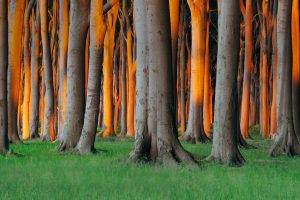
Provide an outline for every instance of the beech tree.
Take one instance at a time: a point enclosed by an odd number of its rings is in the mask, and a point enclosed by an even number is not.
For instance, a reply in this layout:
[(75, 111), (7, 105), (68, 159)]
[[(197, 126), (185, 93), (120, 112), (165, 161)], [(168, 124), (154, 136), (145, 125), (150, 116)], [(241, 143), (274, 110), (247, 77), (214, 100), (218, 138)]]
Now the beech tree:
[(273, 145), (270, 150), (270, 156), (276, 156), (281, 154), (285, 154), (291, 156), (296, 155), (300, 155), (300, 148), (299, 133), (295, 131), (294, 123), (293, 118), (293, 109), (294, 107), (292, 99), (292, 52), (291, 29), (292, 0), (279, 0), (278, 4), (277, 33), (278, 55), (278, 64), (277, 87), (278, 92), (277, 97), (277, 109), (278, 117), (277, 134)]
[(8, 101), (8, 131), (9, 141), (12, 143), (21, 143), (17, 127), (18, 112), (19, 94), (20, 79), (21, 67), (22, 45), (22, 34), (23, 22), (25, 6), (25, 1), (14, 0), (10, 0), (10, 8), (9, 15), (10, 25), (8, 28), (8, 44), (9, 42), (8, 49), (8, 97), (7, 95)]
[(135, 0), (134, 3), (137, 40), (137, 60), (136, 111), (136, 137), (134, 150), (130, 153), (130, 159), (137, 160), (144, 158), (155, 161), (160, 161), (164, 163), (175, 162), (193, 162), (192, 156), (184, 150), (179, 141), (175, 135), (176, 127), (173, 120), (175, 115), (174, 110), (173, 92), (174, 88), (171, 74), (172, 74), (172, 52), (170, 36), (171, 36), (170, 23), (169, 4), (169, 0)]
[(91, 4), (90, 8), (91, 12), (90, 17), (90, 60), (89, 58), (88, 87), (86, 105), (84, 123), (81, 135), (77, 147), (80, 153), (87, 153), (95, 151), (94, 144), (97, 129), (97, 125), (99, 112), (100, 94), (100, 90), (102, 66), (101, 66), (103, 59), (103, 46), (105, 33), (106, 29), (104, 17), (102, 12), (103, 8), (103, 0), (91, 0)]
[(85, 49), (86, 37), (88, 29), (89, 23), (89, 15), (90, 1), (84, 0), (72, 0), (70, 6), (70, 19), (69, 40), (68, 49), (67, 72), (67, 87), (66, 108), (65, 119), (63, 127), (63, 135), (59, 149), (61, 151), (69, 150), (75, 148), (80, 137), (84, 121), (85, 95), (85, 86), (84, 82), (85, 78)]
[(227, 164), (240, 164), (245, 161), (239, 151), (237, 141), (238, 136), (237, 123), (237, 85), (236, 87), (237, 80), (232, 77), (237, 77), (239, 45), (239, 5), (238, 0), (221, 1), (221, 12), (220, 17), (219, 32), (217, 69), (216, 92), (215, 101), (214, 118), (213, 141), (212, 151), (210, 159), (216, 162)]
[(8, 56), (8, 27), (7, 0), (1, 0), (0, 5), (0, 43), (1, 47), (0, 54), (0, 154), (6, 153), (7, 152), (9, 148), (8, 137), (8, 123), (7, 102), (7, 78)]

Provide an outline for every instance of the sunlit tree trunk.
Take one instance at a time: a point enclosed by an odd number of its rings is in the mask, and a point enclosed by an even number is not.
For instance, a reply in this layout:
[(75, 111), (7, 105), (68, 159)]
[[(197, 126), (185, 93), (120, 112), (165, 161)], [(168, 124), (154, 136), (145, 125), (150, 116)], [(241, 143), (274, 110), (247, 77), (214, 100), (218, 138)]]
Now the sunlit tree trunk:
[(30, 0), (26, 8), (24, 16), (24, 72), (25, 76), (24, 85), (23, 109), (22, 115), (23, 113), (22, 121), (23, 127), (22, 125), (23, 131), (22, 135), (24, 140), (28, 140), (30, 137), (29, 117), (30, 115), (29, 110), (30, 104), (31, 86), (30, 88), (31, 79), (30, 74), (31, 76), (30, 57), (30, 14), (35, 2), (35, 0)]
[(8, 18), (7, 9), (8, 4), (7, 0), (1, 0), (0, 3), (0, 43), (1, 47), (0, 54), (0, 154), (4, 154), (5, 153), (9, 150), (8, 133), (8, 123), (7, 102), (7, 78), (8, 56)]
[(60, 86), (59, 93), (58, 107), (59, 109), (59, 125), (58, 140), (61, 140), (63, 138), (63, 134), (62, 130), (63, 130), (65, 116), (66, 108), (66, 104), (67, 82), (67, 71), (68, 43), (69, 35), (68, 37), (69, 31), (69, 11), (68, 0), (60, 0), (59, 3), (59, 8), (60, 6), (59, 13), (60, 18), (59, 25), (60, 34), (59, 41), (59, 88)]
[(25, 5), (25, 1), (14, 0), (10, 0), (10, 18), (9, 16), (10, 24), (8, 34), (9, 43), (8, 50), (8, 131), (9, 141), (13, 143), (20, 143), (21, 141), (19, 137), (17, 127), (18, 111), (19, 93), (20, 75), (21, 67), (22, 45), (22, 34), (23, 20)]
[(206, 29), (205, 34), (206, 32), (205, 41), (205, 60), (204, 79), (204, 88), (203, 107), (203, 115), (204, 131), (207, 137), (211, 137), (211, 126), (212, 122), (211, 120), (212, 118), (210, 110), (210, 96), (211, 90), (210, 92), (211, 87), (211, 83), (210, 66), (209, 40), (210, 34), (210, 24), (209, 5), (209, 1), (207, 1), (206, 4), (205, 21)]
[(90, 52), (88, 82), (88, 88), (86, 106), (84, 122), (83, 129), (77, 147), (80, 153), (89, 153), (95, 150), (94, 145), (97, 128), (97, 124), (99, 112), (100, 95), (101, 73), (102, 69), (103, 53), (103, 47), (105, 32), (105, 24), (104, 17), (101, 11), (103, 10), (103, 0), (91, 0), (91, 4), (90, 8), (91, 12), (90, 17)]
[(191, 61), (191, 76), (190, 99), (189, 116), (187, 129), (185, 133), (185, 137), (188, 141), (197, 142), (206, 142), (207, 138), (204, 132), (203, 119), (203, 108), (204, 86), (205, 58), (205, 31), (206, 27), (205, 20), (205, 7), (206, 1), (197, 0), (194, 2), (190, 0), (188, 2), (191, 11), (192, 21), (192, 38)]
[(251, 72), (253, 64), (252, 60), (253, 52), (253, 33), (252, 29), (253, 25), (252, 23), (253, 15), (252, 0), (247, 0), (246, 3), (245, 27), (245, 55), (243, 83), (242, 99), (241, 110), (240, 126), (242, 135), (244, 138), (248, 137), (249, 118), (250, 114), (249, 115), (250, 101), (250, 96), (251, 76)]
[(291, 30), (291, 26), (292, 0), (279, 0), (278, 5), (277, 28), (278, 59), (278, 66), (277, 87), (278, 91), (277, 96), (277, 101), (278, 105), (277, 109), (278, 117), (278, 121), (277, 134), (275, 138), (275, 142), (271, 148), (270, 153), (271, 156), (277, 156), (281, 154), (285, 154), (290, 156), (295, 155), (300, 155), (300, 148), (299, 133), (295, 132), (294, 124), (293, 119), (293, 110), (294, 106), (292, 102), (292, 51)]
[(114, 43), (116, 23), (118, 12), (119, 7), (117, 3), (107, 14), (107, 29), (104, 41), (104, 48), (103, 71), (104, 80), (103, 87), (103, 97), (104, 97), (103, 101), (104, 105), (103, 121), (103, 135), (104, 137), (113, 136), (115, 135), (113, 125), (113, 69), (113, 61)]
[[(174, 86), (170, 75), (172, 72), (172, 58), (170, 21), (169, 10), (169, 4), (167, 0), (137, 0), (134, 2), (135, 8), (135, 13), (137, 40), (137, 102), (136, 107), (137, 111), (136, 120), (136, 136), (135, 147), (129, 156), (133, 160), (138, 160), (146, 158), (156, 161), (160, 161), (164, 163), (183, 162), (193, 163), (193, 159), (183, 148), (175, 135), (174, 112), (173, 90)], [(153, 124), (154, 119), (157, 123)], [(149, 85), (146, 84), (149, 80)]]
[(269, 102), (269, 89), (268, 58), (267, 34), (268, 26), (267, 21), (268, 23), (268, 0), (263, 0), (262, 7), (263, 12), (262, 23), (261, 54), (262, 64), (261, 62), (260, 71), (260, 130), (261, 134), (265, 137), (269, 137), (270, 133), (270, 118), (269, 111), (270, 113)]
[(127, 136), (129, 137), (133, 137), (134, 135), (135, 130), (134, 127), (134, 116), (135, 96), (135, 88), (136, 82), (135, 84), (136, 76), (136, 65), (134, 61), (133, 62), (132, 47), (132, 31), (130, 26), (128, 26), (127, 29), (127, 58), (128, 74), (129, 78), (128, 83), (129, 90), (128, 94), (128, 98), (127, 117)]
[(32, 29), (31, 34), (31, 97), (31, 101), (30, 128), (30, 139), (35, 138), (39, 136), (38, 130), (39, 126), (39, 117), (44, 117), (39, 115), (39, 75), (40, 65), (39, 61), (40, 53), (40, 22), (38, 6), (37, 6), (35, 11), (33, 15)]
[(277, 131), (277, 102), (276, 98), (277, 94), (277, 73), (278, 75), (277, 68), (278, 57), (277, 38), (277, 12), (278, 0), (275, 0), (274, 3), (273, 12), (272, 27), (273, 25), (272, 42), (272, 65), (273, 71), (272, 69), (273, 74), (272, 93), (271, 115), (270, 120), (271, 120), (270, 125), (270, 133), (273, 138)]
[(219, 32), (220, 34), (218, 44), (218, 51), (216, 91), (214, 117), (213, 144), (211, 155), (211, 159), (216, 162), (228, 164), (241, 164), (244, 160), (238, 149), (237, 140), (237, 104), (237, 85), (236, 87), (237, 80), (232, 77), (237, 77), (238, 65), (237, 61), (239, 49), (239, 4), (237, 0), (225, 0), (227, 1), (222, 1), (221, 8)]
[(43, 53), (44, 75), (46, 92), (45, 96), (46, 100), (45, 109), (45, 125), (43, 135), (43, 139), (46, 140), (54, 140), (55, 138), (54, 127), (54, 97), (53, 76), (52, 63), (49, 37), (48, 34), (48, 18), (47, 20), (48, 12), (48, 1), (46, 0), (40, 0), (39, 3), (40, 8), (41, 24), (41, 31), (42, 45)]
[(293, 112), (294, 127), (296, 133), (300, 133), (300, 80), (300, 32), (299, 5), (299, 0), (293, 0), (292, 7), (292, 60), (293, 64), (292, 73), (293, 74), (292, 81), (292, 92)]
[(64, 151), (72, 149), (76, 146), (79, 140), (82, 130), (84, 121), (85, 99), (85, 86), (84, 82), (85, 78), (85, 49), (86, 37), (88, 29), (89, 23), (89, 15), (90, 1), (84, 0), (72, 0), (70, 6), (70, 21), (69, 38), (68, 49), (67, 72), (67, 88), (66, 107), (65, 120), (63, 128), (63, 136), (61, 144), (59, 148), (60, 151)]

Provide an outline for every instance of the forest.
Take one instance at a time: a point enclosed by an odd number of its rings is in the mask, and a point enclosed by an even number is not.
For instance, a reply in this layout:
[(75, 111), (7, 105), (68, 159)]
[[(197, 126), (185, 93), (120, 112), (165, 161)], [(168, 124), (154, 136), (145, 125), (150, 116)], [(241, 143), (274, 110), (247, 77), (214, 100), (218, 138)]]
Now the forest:
[[(300, 184), (300, 31), (299, 0), (0, 0), (0, 180), (0, 199), (87, 199), (120, 199), (240, 199), (241, 195), (246, 199), (297, 199), (297, 188)], [(171, 186), (179, 183), (186, 186), (179, 189)], [(71, 191), (67, 195), (58, 188)], [(234, 189), (229, 191), (225, 189), (227, 184)], [(213, 194), (216, 187), (220, 189), (219, 193)], [(120, 193), (115, 193), (114, 188), (119, 188)], [(273, 195), (264, 196), (266, 192)], [(280, 193), (284, 187), (286, 192)]]

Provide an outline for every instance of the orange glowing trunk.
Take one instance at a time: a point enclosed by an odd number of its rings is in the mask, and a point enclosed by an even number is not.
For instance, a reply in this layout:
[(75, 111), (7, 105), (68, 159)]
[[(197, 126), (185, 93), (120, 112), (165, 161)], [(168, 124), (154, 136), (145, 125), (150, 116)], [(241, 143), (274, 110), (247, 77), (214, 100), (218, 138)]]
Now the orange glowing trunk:
[(127, 31), (127, 56), (128, 76), (128, 86), (129, 90), (128, 94), (127, 115), (127, 136), (129, 137), (133, 137), (135, 133), (134, 122), (134, 117), (135, 97), (135, 85), (136, 65), (134, 61), (133, 63), (132, 46), (132, 31), (130, 26), (128, 26)]
[(115, 135), (114, 131), (113, 122), (113, 70), (112, 72), (113, 66), (113, 62), (114, 42), (115, 32), (117, 16), (118, 14), (119, 4), (117, 4), (108, 12), (107, 21), (107, 30), (105, 35), (104, 44), (104, 49), (103, 72), (104, 79), (103, 84), (103, 104), (104, 108), (103, 119), (103, 137), (113, 136)]
[(244, 138), (247, 138), (248, 136), (249, 119), (250, 97), (251, 76), (251, 72), (253, 64), (252, 62), (253, 50), (253, 44), (252, 42), (253, 38), (252, 33), (253, 35), (252, 26), (253, 26), (252, 21), (253, 15), (252, 4), (252, 0), (247, 0), (246, 3), (245, 27), (245, 52), (244, 71), (243, 88), (242, 95), (241, 110), (241, 114), (240, 123), (241, 133)]
[(203, 109), (203, 113), (204, 129), (206, 136), (210, 137), (211, 135), (211, 128), (212, 118), (211, 114), (212, 114), (210, 106), (211, 92), (211, 87), (210, 68), (210, 63), (209, 44), (210, 23), (209, 10), (209, 1), (207, 1), (206, 4), (206, 36), (205, 43), (205, 63), (204, 82), (204, 90)]

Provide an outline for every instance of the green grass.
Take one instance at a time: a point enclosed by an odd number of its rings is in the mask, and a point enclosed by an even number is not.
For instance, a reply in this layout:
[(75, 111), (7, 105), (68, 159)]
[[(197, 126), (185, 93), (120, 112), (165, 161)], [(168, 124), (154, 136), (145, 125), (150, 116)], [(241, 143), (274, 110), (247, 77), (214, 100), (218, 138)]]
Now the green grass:
[[(250, 199), (300, 199), (300, 157), (290, 158), (284, 156), (277, 158), (271, 158), (266, 155), (272, 141), (255, 138), (251, 143), (256, 145), (259, 149), (249, 150), (241, 150), (247, 162), (243, 167), (236, 168), (209, 163), (202, 163), (201, 167), (163, 166), (144, 164), (129, 164), (125, 162), (127, 155), (133, 147), (133, 142), (129, 140), (115, 140), (109, 139), (97, 141), (96, 147), (101, 150), (99, 154), (93, 155), (81, 156), (74, 154), (60, 154), (56, 152), (57, 144), (36, 142), (30, 142), (20, 145), (12, 145), (13, 151), (24, 154), (20, 156), (0, 156), (0, 199), (123, 199)], [(186, 149), (201, 156), (209, 156), (211, 148), (211, 144), (196, 145), (184, 144)]]

